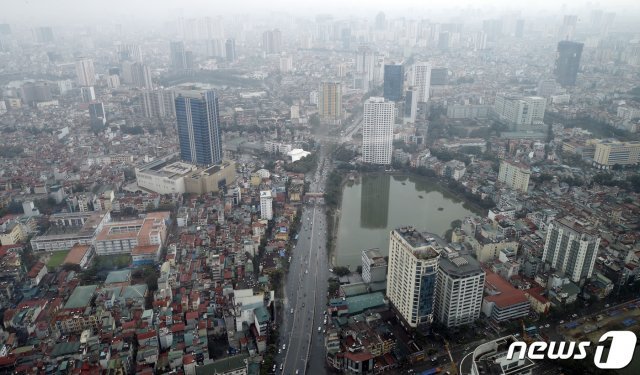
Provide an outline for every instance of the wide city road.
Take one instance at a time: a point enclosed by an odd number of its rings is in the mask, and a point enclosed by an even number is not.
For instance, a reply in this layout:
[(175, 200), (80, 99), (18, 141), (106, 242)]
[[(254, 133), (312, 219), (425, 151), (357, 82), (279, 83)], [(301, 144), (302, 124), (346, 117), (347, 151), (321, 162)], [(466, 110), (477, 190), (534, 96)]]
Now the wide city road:
[[(279, 353), (276, 359), (278, 373), (291, 374), (324, 374), (323, 323), (328, 283), (328, 259), (326, 249), (326, 216), (322, 201), (304, 204), (298, 240), (294, 248), (284, 289), (283, 324), (280, 331)], [(316, 173), (308, 178), (311, 192), (322, 192), (324, 187), (329, 165), (321, 152)]]

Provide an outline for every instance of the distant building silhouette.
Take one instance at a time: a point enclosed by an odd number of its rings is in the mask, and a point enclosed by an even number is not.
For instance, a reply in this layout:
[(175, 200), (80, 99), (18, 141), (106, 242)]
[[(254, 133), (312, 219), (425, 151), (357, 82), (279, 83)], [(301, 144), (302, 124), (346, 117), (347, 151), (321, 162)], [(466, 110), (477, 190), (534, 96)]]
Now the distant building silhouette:
[(558, 52), (557, 57), (555, 71), (556, 79), (559, 84), (563, 86), (575, 86), (577, 75), (579, 68), (582, 51), (584, 45), (581, 43), (570, 41), (562, 41), (558, 43), (557, 52)]
[(401, 99), (403, 94), (404, 70), (402, 65), (384, 65), (384, 73), (383, 96), (386, 100), (397, 101)]
[(234, 39), (228, 39), (225, 44), (226, 59), (230, 62), (235, 62), (237, 59), (235, 41)]

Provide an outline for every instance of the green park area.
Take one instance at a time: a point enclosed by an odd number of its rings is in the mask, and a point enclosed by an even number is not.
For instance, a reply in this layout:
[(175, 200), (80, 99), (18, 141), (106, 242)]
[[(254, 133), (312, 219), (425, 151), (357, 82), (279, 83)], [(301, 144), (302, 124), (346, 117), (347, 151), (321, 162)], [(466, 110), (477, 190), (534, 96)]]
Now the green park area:
[(50, 256), (48, 261), (46, 265), (48, 269), (52, 269), (57, 267), (60, 266), (68, 254), (69, 252), (68, 250), (66, 251), (61, 251), (53, 252)]

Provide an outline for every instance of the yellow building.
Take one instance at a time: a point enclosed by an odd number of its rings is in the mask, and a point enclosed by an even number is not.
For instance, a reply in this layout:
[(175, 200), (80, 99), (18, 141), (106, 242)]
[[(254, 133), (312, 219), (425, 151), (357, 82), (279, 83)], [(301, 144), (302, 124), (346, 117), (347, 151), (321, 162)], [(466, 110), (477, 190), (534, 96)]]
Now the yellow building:
[(342, 117), (342, 87), (340, 82), (323, 82), (320, 88), (320, 92), (318, 98), (318, 112), (322, 120), (333, 125), (339, 125)]
[(11, 223), (7, 224), (4, 231), (0, 232), (0, 245), (13, 245), (25, 241), (27, 237), (25, 232), (23, 231), (21, 226), (17, 223)]
[(256, 173), (253, 173), (251, 176), (251, 185), (254, 186), (259, 186), (262, 181), (262, 180), (261, 176)]
[(632, 165), (640, 163), (640, 142), (627, 142), (605, 141), (597, 144), (595, 148), (594, 163), (601, 168), (607, 169), (617, 164), (620, 165)]
[(236, 177), (236, 171), (235, 162), (227, 160), (223, 160), (221, 163), (210, 167), (198, 170), (189, 174), (184, 177), (185, 190), (187, 193), (202, 194), (212, 192), (216, 192), (235, 181)]

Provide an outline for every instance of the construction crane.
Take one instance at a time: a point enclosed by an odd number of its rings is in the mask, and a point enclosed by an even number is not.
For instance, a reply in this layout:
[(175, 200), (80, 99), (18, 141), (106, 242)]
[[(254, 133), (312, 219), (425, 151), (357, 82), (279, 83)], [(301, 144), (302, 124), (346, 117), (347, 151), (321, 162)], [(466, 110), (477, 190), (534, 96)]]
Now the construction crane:
[(453, 357), (450, 350), (449, 344), (447, 340), (443, 338), (445, 345), (450, 361), (452, 368), (452, 370), (451, 374), (456, 375), (458, 374), (457, 365), (453, 358)]

